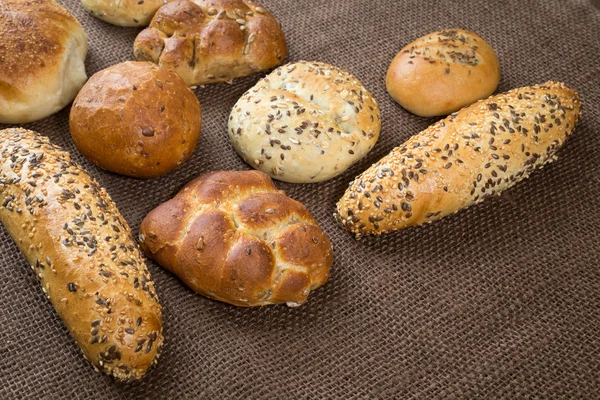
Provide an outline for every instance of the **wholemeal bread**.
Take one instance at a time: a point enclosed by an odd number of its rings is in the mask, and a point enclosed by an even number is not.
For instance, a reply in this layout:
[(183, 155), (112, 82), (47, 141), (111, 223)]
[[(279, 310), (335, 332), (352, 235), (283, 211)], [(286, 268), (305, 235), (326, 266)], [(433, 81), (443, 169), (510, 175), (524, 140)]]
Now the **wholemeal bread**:
[(140, 243), (146, 254), (174, 273), (193, 290), (205, 296), (239, 306), (257, 306), (281, 303), (296, 306), (306, 301), (309, 294), (327, 281), (332, 263), (332, 248), (328, 238), (302, 204), (289, 198), (275, 187), (268, 176), (258, 171), (222, 171), (204, 174), (189, 183), (172, 199), (153, 210), (144, 220), (140, 229)]
[(86, 10), (99, 19), (114, 25), (126, 27), (132, 27), (147, 26), (157, 10), (170, 0), (80, 0)]
[(297, 183), (307, 183), (324, 181), (340, 174), (370, 151), (379, 138), (381, 122), (379, 109), (371, 93), (352, 75), (326, 63), (301, 61), (280, 67), (261, 80), (238, 100), (229, 117), (228, 132), (234, 148), (251, 166), (268, 174), (275, 179)]
[(242, 0), (176, 0), (165, 5), (158, 10), (149, 27), (140, 33), (134, 42), (134, 54), (137, 60), (150, 61), (174, 70), (190, 85), (230, 82), (234, 79), (270, 69), (280, 64), (288, 54), (284, 35), (278, 22), (265, 8), (252, 1)]
[(31, 266), (45, 293), (66, 325), (85, 356), (95, 368), (122, 380), (139, 379), (157, 361), (162, 342), (161, 308), (151, 278), (139, 249), (132, 237), (130, 229), (106, 191), (71, 159), (69, 154), (52, 145), (47, 138), (23, 129), (8, 129), (0, 131), (0, 220)]
[(459, 29), (448, 29), (426, 35), (409, 44), (398, 53), (388, 68), (386, 79), (386, 86), (389, 93), (399, 104), (412, 113), (421, 116), (432, 116), (447, 115), (492, 94), (497, 87), (500, 77), (500, 65), (495, 52), (485, 40), (473, 32)]
[(436, 220), (484, 200), (503, 191), (529, 176), (531, 172), (556, 159), (556, 152), (575, 128), (580, 116), (581, 104), (577, 93), (561, 83), (548, 82), (541, 85), (516, 89), (478, 102), (436, 123), (398, 147), (355, 179), (337, 205), (337, 217), (346, 229), (359, 236), (363, 234), (378, 234)]
[(102, 168), (114, 172), (139, 178), (151, 178), (166, 174), (186, 161), (193, 153), (199, 139), (201, 126), (201, 107), (196, 96), (176, 73), (148, 62), (125, 62), (108, 68), (93, 75), (74, 101), (70, 116), (70, 130), (76, 147), (83, 155)]
[(73, 100), (87, 78), (84, 63), (87, 52), (87, 36), (79, 23), (68, 11), (53, 0), (1, 0), (0, 5), (0, 123), (19, 124), (41, 119), (60, 110)]

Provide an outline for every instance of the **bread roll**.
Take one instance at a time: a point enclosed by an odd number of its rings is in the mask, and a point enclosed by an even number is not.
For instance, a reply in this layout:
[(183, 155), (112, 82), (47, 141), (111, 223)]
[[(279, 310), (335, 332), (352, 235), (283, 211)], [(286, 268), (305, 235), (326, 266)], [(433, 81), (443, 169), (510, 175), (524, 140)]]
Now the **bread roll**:
[(340, 174), (367, 154), (378, 140), (380, 131), (380, 111), (370, 92), (352, 75), (336, 67), (323, 63), (302, 61), (280, 67), (261, 80), (241, 97), (233, 108), (229, 120), (229, 136), (236, 151), (253, 167), (262, 171), (279, 180), (297, 183), (308, 183), (324, 181)]
[(137, 60), (150, 61), (174, 70), (190, 85), (230, 82), (234, 79), (270, 69), (280, 64), (288, 54), (284, 35), (278, 22), (265, 8), (251, 1), (241, 0), (175, 0), (165, 5), (158, 10), (149, 27), (140, 33), (134, 42), (134, 54)]
[(94, 16), (101, 20), (114, 25), (126, 27), (132, 27), (147, 26), (157, 10), (169, 0), (80, 0), (85, 9)]
[(71, 159), (69, 154), (52, 145), (47, 138), (23, 129), (8, 129), (0, 131), (0, 220), (13, 238), (42, 285), (42, 289), (57, 311), (86, 357), (96, 369), (121, 380), (140, 379), (157, 360), (163, 340), (162, 333), (161, 310), (152, 280), (138, 247), (132, 237), (130, 229), (106, 191)]
[(48, 116), (60, 110), (73, 100), (87, 78), (84, 63), (87, 52), (87, 37), (82, 27), (69, 11), (52, 0), (1, 0), (0, 8), (0, 123), (17, 124), (31, 122)]
[(480, 202), (493, 195), (498, 194), (526, 178), (535, 170), (556, 159), (556, 153), (574, 129), (579, 119), (581, 104), (577, 93), (561, 83), (548, 82), (541, 85), (516, 89), (478, 102), (442, 120), (406, 141), (355, 179), (337, 205), (337, 216), (346, 229), (359, 236), (363, 234), (378, 234), (433, 221)]
[(73, 140), (79, 151), (97, 165), (109, 171), (140, 178), (152, 178), (166, 174), (186, 161), (193, 153), (199, 139), (201, 126), (201, 109), (198, 99), (176, 73), (147, 62), (126, 62), (108, 68), (93, 75), (74, 101), (70, 116), (70, 127)]
[(472, 32), (459, 29), (448, 29), (426, 35), (409, 44), (398, 53), (389, 67), (386, 78), (386, 86), (389, 93), (399, 104), (410, 112), (423, 117), (447, 115), (492, 94), (497, 87), (500, 77), (500, 67), (498, 59), (493, 49), (484, 39)]
[(302, 204), (287, 197), (283, 192), (276, 189), (269, 177), (259, 171), (221, 171), (204, 174), (189, 183), (171, 200), (154, 209), (144, 220), (140, 229), (140, 243), (146, 254), (177, 275), (189, 287), (202, 295), (238, 306), (258, 306), (281, 303), (296, 306), (306, 301), (309, 294), (327, 281), (332, 263), (332, 249), (328, 238)]

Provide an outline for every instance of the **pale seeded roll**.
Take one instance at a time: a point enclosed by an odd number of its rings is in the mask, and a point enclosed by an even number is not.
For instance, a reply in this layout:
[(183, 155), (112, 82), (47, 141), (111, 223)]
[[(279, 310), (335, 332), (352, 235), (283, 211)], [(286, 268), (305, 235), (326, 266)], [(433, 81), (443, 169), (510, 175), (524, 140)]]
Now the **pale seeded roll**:
[(448, 29), (429, 34), (418, 39), (404, 47), (396, 56), (389, 67), (386, 78), (386, 86), (389, 93), (400, 105), (412, 113), (424, 117), (447, 115), (492, 94), (497, 87), (500, 77), (500, 67), (498, 59), (492, 47), (483, 39), (473, 32), (457, 29)]
[(240, 0), (175, 0), (160, 8), (148, 28), (142, 31), (137, 37), (134, 44), (134, 54), (137, 60), (150, 61), (174, 70), (190, 85), (230, 82), (234, 79), (270, 69), (282, 63), (287, 54), (287, 48), (285, 38), (279, 23), (265, 8), (252, 1)]
[(77, 149), (95, 164), (109, 171), (139, 178), (152, 178), (166, 174), (186, 161), (193, 153), (199, 139), (201, 126), (201, 107), (196, 96), (176, 73), (148, 62), (126, 62), (108, 68), (93, 75), (74, 101), (70, 116), (70, 130)]
[(337, 205), (337, 217), (347, 229), (359, 236), (363, 234), (378, 234), (433, 221), (480, 202), (493, 195), (499, 194), (530, 175), (535, 170), (556, 159), (556, 153), (573, 131), (580, 117), (581, 104), (577, 93), (561, 83), (548, 82), (542, 85), (516, 89), (478, 102), (436, 123), (398, 147), (355, 179)]
[(261, 80), (238, 100), (231, 113), (228, 126), (229, 137), (236, 151), (253, 167), (260, 170), (281, 181), (300, 183), (320, 182), (337, 176), (368, 153), (378, 140), (380, 129), (380, 111), (370, 92), (352, 75), (326, 63), (301, 61), (280, 67)]
[(87, 79), (84, 63), (87, 52), (87, 37), (82, 27), (69, 11), (52, 0), (1, 0), (0, 5), (0, 123), (21, 124), (44, 118), (60, 110), (72, 101)]
[(82, 6), (94, 16), (101, 20), (117, 26), (132, 27), (147, 26), (150, 22), (156, 11), (170, 0), (81, 0)]
[[(51, 144), (47, 138), (23, 129), (7, 129), (0, 131), (0, 222), (12, 237), (39, 280), (43, 290), (86, 357), (96, 369), (121, 380), (140, 379), (157, 360), (163, 342), (161, 309), (153, 282), (141, 253), (132, 236), (129, 226), (106, 191), (79, 166), (73, 161), (68, 153)], [(48, 330), (42, 330), (39, 335), (47, 335)]]
[(239, 306), (259, 306), (282, 303), (295, 307), (305, 302), (311, 292), (324, 284), (328, 279), (333, 257), (330, 241), (304, 206), (288, 197), (276, 188), (268, 176), (258, 171), (218, 171), (204, 174), (189, 183), (172, 199), (153, 210), (143, 221), (140, 230), (140, 243), (146, 254), (174, 273), (193, 290), (205, 296)]

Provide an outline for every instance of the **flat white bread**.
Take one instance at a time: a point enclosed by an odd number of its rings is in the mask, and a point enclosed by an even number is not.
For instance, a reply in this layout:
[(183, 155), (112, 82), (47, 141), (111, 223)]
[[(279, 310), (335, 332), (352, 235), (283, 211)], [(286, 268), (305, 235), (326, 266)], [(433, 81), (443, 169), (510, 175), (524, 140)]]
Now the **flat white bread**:
[(338, 203), (336, 216), (346, 229), (359, 236), (365, 234), (379, 234), (433, 221), (480, 202), (493, 195), (499, 194), (530, 175), (535, 170), (556, 159), (556, 152), (573, 132), (580, 117), (581, 104), (577, 93), (562, 83), (548, 82), (541, 85), (520, 88), (482, 100), (449, 116), (411, 138), (356, 178)]

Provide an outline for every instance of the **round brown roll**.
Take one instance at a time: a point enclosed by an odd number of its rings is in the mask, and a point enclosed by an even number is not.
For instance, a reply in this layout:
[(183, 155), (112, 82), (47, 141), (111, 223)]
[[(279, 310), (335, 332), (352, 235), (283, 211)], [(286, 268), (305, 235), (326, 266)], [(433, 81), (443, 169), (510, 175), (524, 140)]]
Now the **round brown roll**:
[(389, 94), (403, 107), (411, 113), (424, 117), (446, 115), (491, 95), (497, 87), (500, 77), (500, 67), (498, 59), (493, 49), (484, 39), (472, 32), (459, 29), (447, 29), (424, 36), (407, 45), (396, 56), (387, 70), (386, 84)]
[(196, 96), (176, 73), (147, 62), (125, 62), (96, 73), (83, 88), (74, 102), (70, 116), (70, 129), (75, 144), (80, 152), (98, 166), (110, 171), (139, 178), (153, 178), (167, 173), (183, 163), (192, 155), (200, 136), (201, 120), (201, 108)]
[(328, 279), (333, 257), (332, 247), (328, 238), (305, 207), (278, 190), (268, 176), (258, 171), (217, 171), (204, 174), (187, 184), (175, 197), (151, 211), (142, 223), (139, 236), (141, 245), (147, 255), (175, 274), (194, 291), (211, 298), (239, 306), (257, 306), (285, 303), (289, 306), (298, 306), (306, 301), (311, 291), (323, 285)]
[(87, 37), (82, 27), (69, 11), (52, 0), (1, 0), (0, 5), (0, 123), (19, 124), (34, 121), (48, 116), (60, 110), (72, 101), (87, 79), (84, 62), (87, 54)]

